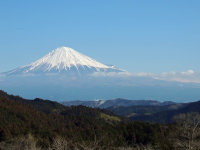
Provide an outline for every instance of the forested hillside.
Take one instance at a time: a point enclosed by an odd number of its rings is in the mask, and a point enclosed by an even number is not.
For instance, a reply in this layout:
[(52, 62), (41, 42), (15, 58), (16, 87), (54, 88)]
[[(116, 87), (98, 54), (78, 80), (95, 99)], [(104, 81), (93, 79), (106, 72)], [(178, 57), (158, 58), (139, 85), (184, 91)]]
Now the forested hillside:
[(18, 96), (13, 96), (1, 91), (0, 94), (0, 149), (4, 150), (10, 147), (10, 149), (24, 149), (21, 147), (28, 147), (27, 149), (34, 147), (38, 149), (61, 149), (104, 149), (135, 148), (137, 147), (143, 149), (149, 147), (153, 149), (162, 149), (169, 150), (174, 149), (176, 145), (174, 144), (172, 139), (176, 137), (175, 130), (176, 132), (178, 126), (174, 124), (168, 125), (154, 124), (139, 122), (134, 122), (122, 117), (115, 115), (108, 110), (96, 109), (83, 106), (76, 106), (66, 107), (56, 102), (39, 99), (31, 100), (26, 100)]
[(182, 103), (180, 103), (161, 106), (139, 106), (121, 107), (123, 106), (116, 107), (112, 107), (106, 108), (109, 110), (118, 115), (125, 116), (132, 120), (155, 123), (171, 123), (174, 121), (174, 117), (180, 114), (186, 113), (185, 114), (189, 113), (196, 112), (200, 113), (200, 101), (196, 101), (198, 102)]

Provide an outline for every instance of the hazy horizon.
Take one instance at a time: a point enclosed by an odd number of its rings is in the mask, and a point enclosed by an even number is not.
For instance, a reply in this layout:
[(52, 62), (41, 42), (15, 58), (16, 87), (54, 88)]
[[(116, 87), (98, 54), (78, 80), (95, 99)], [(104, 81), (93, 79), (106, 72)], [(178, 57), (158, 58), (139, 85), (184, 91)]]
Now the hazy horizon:
[[(123, 1), (114, 0), (97, 2), (88, 0), (82, 1), (66, 1), (62, 0), (58, 2), (54, 1), (35, 1), (29, 2), (22, 0), (10, 2), (7, 1), (1, 2), (0, 9), (1, 22), (0, 27), (1, 37), (0, 35), (0, 88), (9, 92), (13, 91), (13, 94), (18, 94), (22, 96), (33, 97), (49, 98), (48, 93), (53, 90), (46, 91), (46, 95), (35, 90), (25, 92), (29, 88), (25, 88), (29, 83), (34, 77), (25, 79), (16, 77), (10, 78), (1, 73), (15, 69), (20, 73), (25, 73), (17, 67), (20, 67), (27, 71), (25, 66), (42, 58), (56, 48), (63, 46), (70, 47), (77, 51), (72, 55), (77, 54), (72, 61), (66, 62), (72, 57), (66, 57), (69, 55), (62, 55), (64, 66), (70, 66), (75, 62), (74, 68), (77, 68), (77, 64), (84, 68), (86, 63), (87, 71), (92, 73), (86, 78), (66, 78), (62, 76), (57, 77), (60, 81), (56, 83), (56, 78), (47, 76), (38, 77), (37, 83), (42, 86), (42, 81), (47, 78), (46, 83), (53, 86), (52, 81), (57, 87), (57, 84), (67, 83), (62, 87), (68, 89), (71, 85), (75, 86), (83, 83), (83, 89), (87, 82), (101, 87), (106, 86), (110, 88), (110, 92), (103, 89), (98, 94), (97, 90), (92, 93), (79, 91), (79, 95), (70, 93), (51, 93), (55, 98), (59, 96), (70, 100), (80, 98), (85, 99), (118, 98), (116, 97), (135, 99), (147, 99), (185, 101), (191, 101), (200, 98), (200, 70), (199, 66), (200, 62), (200, 46), (199, 42), (200, 36), (200, 22), (199, 13), (200, 1), (195, 0), (191, 2), (186, 0), (168, 1), (160, 1), (156, 0), (143, 2), (127, 0)], [(60, 57), (48, 57), (48, 61), (40, 61), (28, 69), (33, 70), (39, 66), (41, 72), (45, 72), (53, 64), (55, 70), (60, 67)], [(110, 68), (106, 65), (113, 65), (126, 71), (121, 71)], [(55, 65), (49, 59), (56, 58)], [(99, 70), (98, 66), (102, 66), (101, 71), (94, 72), (94, 70)], [(80, 55), (84, 61), (78, 61)], [(119, 86), (121, 89), (116, 90), (113, 89)], [(86, 55), (82, 57), (79, 53)], [(97, 60), (91, 62), (91, 59)], [(76, 70), (80, 72), (80, 68)]]

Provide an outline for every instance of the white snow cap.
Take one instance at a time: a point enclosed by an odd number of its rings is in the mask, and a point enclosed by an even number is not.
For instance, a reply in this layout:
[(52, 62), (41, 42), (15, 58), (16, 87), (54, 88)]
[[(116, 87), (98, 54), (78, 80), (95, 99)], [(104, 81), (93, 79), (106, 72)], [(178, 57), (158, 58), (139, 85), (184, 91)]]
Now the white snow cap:
[(80, 66), (91, 68), (92, 67), (93, 67), (97, 69), (103, 68), (101, 69), (108, 69), (113, 67), (108, 66), (98, 62), (95, 60), (78, 52), (71, 48), (67, 47), (61, 47), (54, 50), (42, 58), (28, 65), (30, 67), (26, 72), (32, 71), (40, 66), (41, 66), (45, 65), (49, 67), (45, 69), (47, 70), (45, 71), (49, 71), (54, 68), (54, 69), (61, 70), (67, 70), (71, 68), (72, 66), (77, 68)]

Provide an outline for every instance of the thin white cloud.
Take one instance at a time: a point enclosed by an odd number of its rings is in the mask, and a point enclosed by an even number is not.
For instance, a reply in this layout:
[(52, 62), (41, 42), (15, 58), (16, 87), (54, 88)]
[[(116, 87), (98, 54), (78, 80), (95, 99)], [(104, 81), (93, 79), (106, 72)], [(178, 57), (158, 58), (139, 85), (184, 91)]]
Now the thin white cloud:
[(172, 71), (174, 72), (165, 73), (157, 74), (154, 78), (156, 79), (170, 81), (184, 82), (189, 83), (200, 83), (200, 73), (196, 72), (193, 70), (188, 70), (184, 72), (176, 72)]
[(129, 72), (96, 72), (92, 74), (91, 75), (91, 76), (96, 77), (128, 77), (133, 76), (133, 74)]
[(195, 74), (195, 71), (193, 70), (189, 70), (185, 72), (181, 72), (181, 74), (186, 75), (191, 75)]
[(169, 72), (164, 72), (159, 74), (151, 73), (141, 72), (137, 73), (123, 72), (115, 72), (107, 73), (97, 72), (91, 75), (95, 77), (101, 77), (99, 76), (106, 77), (121, 77), (125, 78), (136, 77), (148, 77), (159, 80), (168, 81), (172, 81), (188, 83), (200, 83), (200, 73), (190, 69), (191, 70), (189, 70), (182, 72), (177, 72), (173, 71)]

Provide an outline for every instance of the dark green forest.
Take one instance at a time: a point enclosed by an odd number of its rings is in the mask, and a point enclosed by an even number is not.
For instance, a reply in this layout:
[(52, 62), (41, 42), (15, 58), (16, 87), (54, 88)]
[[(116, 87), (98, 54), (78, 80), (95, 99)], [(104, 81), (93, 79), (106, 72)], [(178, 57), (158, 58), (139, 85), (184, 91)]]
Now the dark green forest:
[[(192, 114), (180, 114), (175, 116), (175, 121), (167, 124), (152, 123), (137, 121), (132, 121), (125, 117), (119, 116), (108, 110), (99, 109), (82, 106), (75, 106), (67, 107), (52, 101), (39, 99), (29, 100), (24, 99), (18, 96), (9, 95), (3, 91), (0, 91), (0, 148), (2, 150), (14, 147), (13, 149), (19, 149), (21, 143), (24, 148), (31, 145), (28, 149), (35, 147), (35, 149), (103, 149), (149, 149), (160, 149), (164, 150), (179, 149), (183, 148), (183, 144), (176, 145), (182, 141), (180, 139), (184, 138), (185, 142), (192, 140), (191, 144), (184, 147), (194, 146), (192, 147), (197, 149), (199, 137), (198, 123), (192, 136), (185, 137), (182, 131), (187, 131), (183, 128), (183, 124), (189, 124), (188, 118), (196, 118), (197, 122), (192, 121), (192, 123), (197, 123), (199, 116), (197, 113)], [(188, 125), (187, 134), (193, 129), (193, 125)]]

